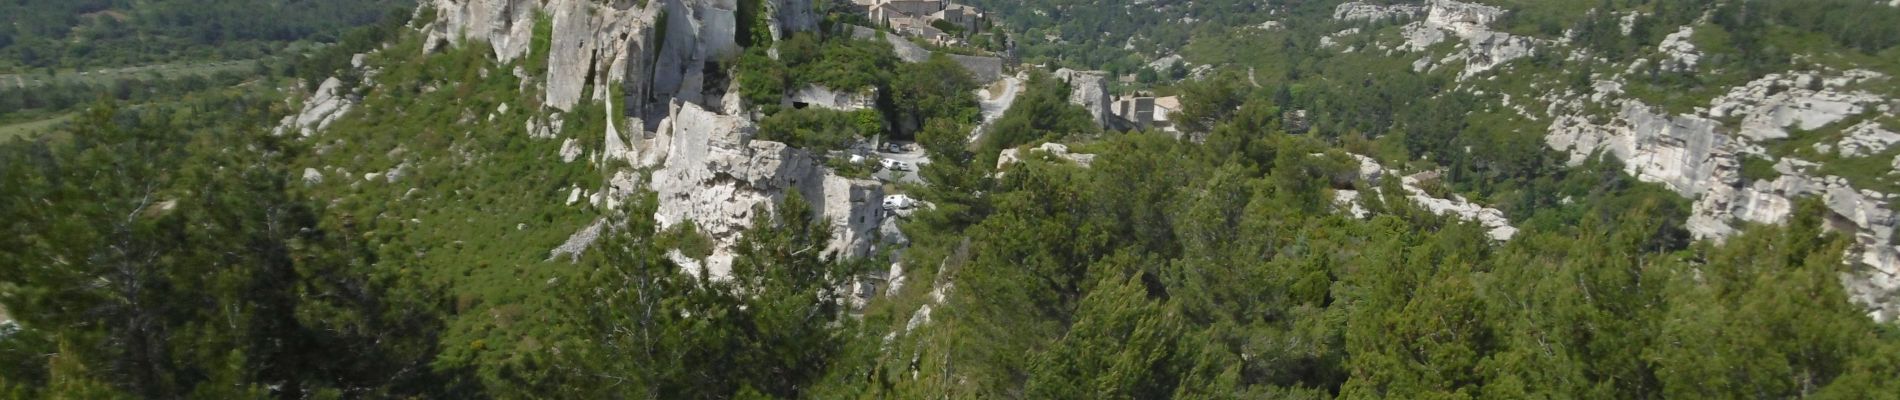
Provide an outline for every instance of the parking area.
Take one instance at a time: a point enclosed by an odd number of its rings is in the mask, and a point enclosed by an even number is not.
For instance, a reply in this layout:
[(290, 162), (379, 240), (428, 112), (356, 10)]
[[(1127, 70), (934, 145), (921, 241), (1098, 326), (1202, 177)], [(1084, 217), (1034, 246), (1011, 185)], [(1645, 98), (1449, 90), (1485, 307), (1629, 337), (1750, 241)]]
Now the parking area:
[[(873, 152), (876, 159), (883, 160), (889, 160), (889, 162), (879, 161), (881, 167), (873, 174), (879, 181), (888, 182), (915, 183), (920, 184), (925, 183), (917, 174), (917, 170), (929, 162), (926, 152), (919, 146), (906, 142), (894, 142), (881, 146)], [(896, 163), (894, 168), (884, 168), (892, 162)]]

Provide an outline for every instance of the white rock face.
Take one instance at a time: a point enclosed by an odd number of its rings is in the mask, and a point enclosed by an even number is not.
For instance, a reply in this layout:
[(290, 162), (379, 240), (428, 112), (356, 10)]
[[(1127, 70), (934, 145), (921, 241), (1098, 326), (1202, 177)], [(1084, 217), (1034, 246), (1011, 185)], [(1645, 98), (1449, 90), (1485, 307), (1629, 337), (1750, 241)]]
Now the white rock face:
[(1863, 157), (1883, 152), (1895, 143), (1900, 143), (1900, 134), (1885, 129), (1879, 124), (1873, 121), (1864, 121), (1845, 130), (1846, 137), (1839, 144), (1839, 155), (1845, 157)]
[(1854, 70), (1834, 78), (1825, 78), (1814, 72), (1771, 74), (1743, 86), (1734, 88), (1712, 102), (1709, 114), (1716, 118), (1739, 116), (1743, 118), (1740, 134), (1755, 141), (1788, 138), (1788, 127), (1806, 130), (1816, 129), (1866, 111), (1867, 105), (1885, 102), (1883, 98), (1866, 92), (1839, 89), (1843, 86), (1880, 77), (1876, 72)]
[[(1454, 195), (1450, 198), (1434, 197), (1420, 187), (1420, 176), (1428, 173), (1403, 177), (1400, 182), (1407, 198), (1422, 208), (1437, 215), (1454, 217), (1478, 223), (1485, 227), (1490, 238), (1497, 241), (1509, 241), (1518, 231), (1501, 210), (1487, 207), (1469, 201), (1460, 196)], [(1359, 202), (1360, 192), (1352, 190), (1335, 190), (1334, 202), (1355, 218), (1366, 218), (1370, 213)], [(1356, 154), (1350, 154), (1360, 164), (1359, 177), (1367, 182), (1376, 184), (1387, 175), (1383, 166), (1372, 158)], [(1381, 191), (1375, 186), (1372, 190), (1375, 194)], [(1315, 157), (1325, 157), (1325, 154), (1314, 154)]]
[(1701, 53), (1691, 41), (1694, 31), (1693, 26), (1682, 26), (1677, 32), (1667, 35), (1658, 47), (1668, 58), (1661, 67), (1665, 70), (1674, 71), (1693, 71), (1701, 58)]
[(1319, 47), (1324, 48), (1330, 48), (1338, 46), (1346, 37), (1358, 34), (1362, 31), (1360, 28), (1348, 28), (1329, 35), (1321, 37), (1319, 41)]
[(634, 159), (636, 167), (657, 167), (647, 188), (658, 194), (659, 202), (655, 217), (663, 228), (689, 219), (719, 243), (705, 264), (711, 277), (728, 276), (733, 255), (730, 247), (750, 224), (755, 209), (772, 209), (789, 191), (796, 190), (834, 227), (834, 238), (826, 250), (849, 256), (867, 256), (875, 249), (881, 217), (876, 200), (882, 197), (882, 187), (875, 182), (840, 178), (821, 166), (809, 153), (777, 142), (752, 140), (755, 129), (746, 118), (716, 114), (691, 103), (677, 102), (655, 136), (633, 144)]
[(1447, 0), (1435, 0), (1430, 3), (1425, 23), (1429, 26), (1450, 31), (1458, 36), (1467, 38), (1489, 33), (1488, 26), (1504, 15), (1504, 10), (1496, 7), (1481, 4), (1469, 3)]
[(1362, 206), (1359, 200), (1360, 192), (1355, 190), (1346, 190), (1342, 189), (1334, 191), (1334, 203), (1343, 207), (1347, 214), (1355, 218), (1363, 219), (1370, 216), (1370, 212)]
[(1645, 181), (1660, 183), (1679, 193), (1697, 193), (1710, 186), (1720, 184), (1711, 180), (1718, 168), (1740, 168), (1735, 155), (1740, 149), (1727, 136), (1715, 134), (1720, 122), (1696, 116), (1667, 116), (1639, 102), (1624, 100), (1620, 114), (1609, 123), (1602, 125), (1591, 124), (1587, 118), (1568, 116), (1556, 118), (1545, 141), (1551, 148), (1569, 152), (1571, 165), (1580, 164), (1595, 151), (1602, 150), (1625, 162), (1625, 171)]
[[(553, 36), (547, 64), (544, 105), (567, 112), (579, 103), (586, 87), (604, 88), (617, 85), (625, 98), (618, 101), (627, 110), (661, 113), (669, 99), (681, 99), (705, 106), (719, 98), (707, 95), (723, 88), (707, 88), (703, 78), (704, 64), (737, 54), (735, 0), (654, 0), (641, 7), (628, 2), (602, 2), (590, 0), (432, 0), (431, 5), (438, 19), (425, 29), (431, 37), (425, 48), (432, 51), (441, 44), (459, 44), (468, 39), (489, 43), (497, 57), (505, 62), (528, 55), (537, 13), (551, 14)], [(817, 20), (808, 0), (775, 0), (767, 5), (773, 8), (773, 34), (815, 29)], [(666, 32), (655, 30), (661, 13), (667, 17)], [(604, 100), (612, 90), (594, 90), (593, 100)]]
[(583, 152), (577, 140), (573, 138), (569, 138), (563, 142), (561, 149), (559, 150), (559, 154), (563, 163), (571, 163), (580, 157)]
[(765, 3), (769, 7), (772, 20), (770, 26), (771, 34), (775, 40), (782, 39), (788, 36), (790, 32), (815, 31), (823, 18), (809, 0), (772, 0)]
[(1434, 0), (1429, 5), (1426, 20), (1417, 23), (1429, 28), (1445, 31), (1464, 40), (1466, 46), (1446, 60), (1462, 60), (1466, 65), (1459, 77), (1463, 79), (1491, 70), (1510, 61), (1532, 55), (1538, 41), (1532, 38), (1491, 31), (1487, 27), (1503, 16), (1504, 10), (1491, 6), (1447, 0)]
[[(1515, 59), (1531, 56), (1542, 40), (1488, 30), (1488, 26), (1504, 16), (1505, 10), (1492, 6), (1448, 0), (1433, 0), (1425, 5), (1403, 5), (1381, 6), (1358, 2), (1346, 3), (1335, 9), (1334, 18), (1340, 20), (1411, 19), (1423, 15), (1425, 19), (1412, 22), (1401, 28), (1405, 43), (1398, 49), (1413, 52), (1423, 51), (1452, 37), (1460, 38), (1464, 46), (1436, 64), (1464, 63), (1465, 67), (1460, 73), (1459, 79), (1465, 79), (1494, 69)], [(1413, 64), (1415, 70), (1423, 71), (1432, 67), (1433, 61), (1421, 60)], [(1337, 39), (1332, 39), (1323, 41), (1329, 44)]]
[(1108, 118), (1114, 114), (1111, 109), (1112, 101), (1107, 83), (1106, 72), (1098, 71), (1080, 71), (1063, 68), (1054, 73), (1054, 77), (1069, 83), (1071, 89), (1070, 102), (1081, 106), (1088, 110), (1097, 125), (1105, 127), (1108, 123)]
[(549, 261), (557, 260), (563, 257), (567, 257), (571, 263), (578, 262), (581, 254), (597, 240), (602, 230), (606, 228), (606, 218), (598, 219), (587, 227), (573, 234), (561, 245), (550, 251)]
[[(690, 219), (720, 243), (706, 264), (713, 276), (725, 276), (731, 263), (730, 245), (748, 225), (756, 206), (770, 209), (791, 190), (796, 190), (837, 229), (828, 250), (851, 256), (869, 255), (876, 244), (881, 220), (875, 200), (883, 195), (877, 182), (842, 179), (821, 166), (810, 154), (781, 143), (751, 140), (754, 129), (746, 118), (729, 115), (740, 111), (728, 87), (710, 86), (703, 75), (709, 63), (738, 54), (736, 0), (653, 0), (640, 7), (629, 1), (561, 0), (430, 0), (438, 19), (424, 30), (432, 36), (426, 50), (475, 40), (489, 44), (499, 59), (507, 61), (528, 55), (537, 13), (551, 15), (553, 35), (543, 84), (546, 107), (567, 112), (585, 100), (603, 101), (609, 111), (604, 132), (584, 132), (577, 135), (605, 135), (605, 144), (595, 159), (608, 169), (626, 166), (652, 169), (651, 182), (626, 169), (615, 170), (603, 189), (590, 195), (577, 186), (569, 195), (570, 204), (586, 198), (591, 203), (611, 210), (642, 188), (656, 191), (660, 200), (655, 217), (663, 227)], [(820, 20), (809, 0), (773, 0), (765, 3), (773, 37), (815, 29)], [(604, 222), (597, 222), (554, 251), (551, 257), (576, 256), (603, 230)], [(543, 120), (531, 117), (525, 128), (532, 138), (563, 137), (560, 112)], [(564, 163), (582, 159), (581, 139), (569, 137), (559, 151)], [(871, 104), (871, 96), (831, 96), (829, 104), (850, 107)], [(642, 121), (657, 121), (657, 129), (648, 129)], [(582, 97), (588, 87), (593, 87), (591, 100)], [(663, 32), (658, 20), (663, 13), (666, 19)], [(524, 83), (524, 91), (538, 87)]]
[(1154, 60), (1147, 65), (1152, 70), (1164, 72), (1182, 62), (1184, 57), (1178, 55), (1171, 55)]
[(1389, 19), (1406, 19), (1415, 18), (1423, 12), (1425, 7), (1419, 5), (1411, 4), (1380, 5), (1359, 1), (1355, 1), (1342, 4), (1336, 7), (1333, 16), (1335, 20), (1355, 21), (1375, 21)]
[(305, 168), (302, 173), (302, 179), (306, 185), (315, 185), (323, 182), (324, 176), (320, 171), (314, 168)]
[(350, 98), (348, 90), (342, 87), (342, 82), (334, 77), (325, 80), (304, 104), (302, 110), (296, 115), (285, 117), (280, 126), (272, 132), (278, 136), (286, 132), (298, 132), (302, 137), (307, 137), (326, 128), (353, 108), (357, 102)]
[[(1788, 137), (1785, 128), (1816, 129), (1872, 109), (1890, 109), (1880, 97), (1847, 88), (1855, 83), (1886, 78), (1865, 70), (1835, 73), (1805, 72), (1771, 75), (1732, 90), (1695, 115), (1671, 115), (1639, 101), (1619, 98), (1618, 84), (1599, 81), (1597, 94), (1587, 99), (1573, 94), (1555, 97), (1546, 144), (1570, 154), (1573, 165), (1598, 151), (1623, 161), (1627, 172), (1643, 181), (1659, 183), (1684, 196), (1696, 199), (1686, 228), (1697, 237), (1719, 240), (1735, 233), (1735, 221), (1775, 224), (1787, 221), (1799, 197), (1818, 196), (1829, 211), (1827, 227), (1854, 237), (1857, 244), (1846, 256), (1856, 267), (1841, 278), (1852, 299), (1868, 308), (1871, 316), (1884, 322), (1900, 315), (1900, 248), (1891, 245), (1894, 228), (1900, 224), (1888, 209), (1888, 196), (1852, 187), (1844, 178), (1817, 175), (1815, 163), (1786, 158), (1773, 161), (1779, 177), (1764, 181), (1749, 181), (1740, 175), (1742, 157), (1769, 157), (1759, 141)], [(1872, 154), (1900, 141), (1900, 136), (1868, 122), (1849, 127), (1838, 146), (1843, 155), (1859, 156)], [(1587, 102), (1622, 110), (1604, 123), (1593, 123), (1580, 112)], [(1732, 132), (1715, 119), (1735, 115), (1741, 118), (1740, 131)]]
[(799, 103), (820, 108), (843, 111), (852, 111), (876, 108), (877, 89), (872, 88), (856, 93), (836, 91), (817, 85), (809, 85), (788, 95), (786, 101), (789, 105)]
[(425, 46), (435, 46), (442, 42), (459, 45), (464, 39), (481, 39), (492, 47), (497, 58), (505, 62), (524, 56), (528, 52), (533, 33), (534, 13), (539, 5), (536, 0), (436, 0), (433, 5), (438, 13), (434, 28), (428, 32), (430, 36)]

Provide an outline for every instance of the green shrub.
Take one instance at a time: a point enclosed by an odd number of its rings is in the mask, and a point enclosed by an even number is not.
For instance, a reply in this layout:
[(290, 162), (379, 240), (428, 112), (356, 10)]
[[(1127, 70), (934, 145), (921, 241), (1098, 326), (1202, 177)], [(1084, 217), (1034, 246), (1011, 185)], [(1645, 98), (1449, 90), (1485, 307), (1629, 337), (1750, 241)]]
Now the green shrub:
[(881, 134), (881, 117), (873, 110), (862, 110), (849, 112), (823, 109), (794, 109), (781, 111), (761, 121), (758, 135), (760, 139), (783, 142), (791, 146), (814, 150), (845, 149), (858, 140)]
[(1780, 177), (1782, 175), (1773, 169), (1773, 162), (1758, 156), (1746, 156), (1742, 158), (1741, 167), (1741, 173), (1744, 178), (1750, 181), (1771, 181)]

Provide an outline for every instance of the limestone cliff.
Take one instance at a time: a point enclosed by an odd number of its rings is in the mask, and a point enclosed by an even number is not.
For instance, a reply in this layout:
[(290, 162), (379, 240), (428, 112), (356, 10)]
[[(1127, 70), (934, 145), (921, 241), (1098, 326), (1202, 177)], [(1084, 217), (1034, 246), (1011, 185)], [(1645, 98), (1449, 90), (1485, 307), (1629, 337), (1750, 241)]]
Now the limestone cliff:
[[(526, 77), (537, 82), (551, 129), (559, 129), (562, 114), (589, 100), (604, 103), (610, 111), (595, 160), (612, 178), (588, 203), (613, 209), (642, 188), (656, 192), (659, 202), (655, 217), (663, 227), (690, 220), (717, 241), (714, 253), (703, 265), (712, 276), (726, 276), (731, 260), (730, 247), (750, 224), (753, 212), (774, 207), (786, 194), (797, 190), (834, 228), (834, 239), (827, 249), (846, 256), (869, 256), (879, 240), (881, 186), (874, 182), (837, 177), (808, 152), (780, 143), (753, 139), (755, 129), (731, 85), (718, 76), (721, 62), (738, 54), (736, 0), (615, 0), (433, 0), (422, 9), (436, 12), (433, 22), (421, 29), (430, 36), (425, 49), (484, 43), (502, 61), (545, 55), (548, 68), (543, 75)], [(809, 0), (774, 0), (766, 3), (773, 37), (814, 29), (819, 20)], [(825, 92), (819, 87), (807, 96), (831, 106), (864, 106), (871, 102), (860, 97)], [(536, 23), (552, 23), (549, 54), (531, 54)], [(572, 255), (582, 251), (600, 229), (591, 227), (555, 253)], [(590, 149), (563, 144), (563, 159), (572, 160)], [(548, 137), (549, 126), (530, 123), (528, 131), (537, 137)], [(584, 190), (576, 188), (570, 200), (579, 200)], [(695, 260), (681, 260), (684, 265), (702, 265)], [(649, 171), (645, 182), (637, 171)]]
[(654, 136), (634, 143), (630, 152), (636, 167), (653, 171), (646, 187), (659, 195), (657, 218), (663, 227), (690, 220), (719, 243), (706, 265), (711, 276), (722, 276), (728, 273), (731, 259), (730, 246), (750, 224), (753, 211), (770, 209), (790, 191), (797, 191), (834, 227), (834, 238), (827, 250), (850, 256), (868, 256), (875, 247), (881, 215), (877, 200), (882, 198), (882, 187), (875, 182), (842, 178), (823, 168), (808, 152), (776, 142), (752, 139), (756, 129), (745, 117), (720, 115), (688, 102), (675, 102)]
[[(1852, 70), (1836, 72), (1799, 72), (1770, 75), (1732, 90), (1691, 114), (1672, 114), (1638, 100), (1624, 98), (1615, 78), (1598, 82), (1594, 96), (1567, 93), (1550, 95), (1552, 121), (1545, 142), (1553, 149), (1568, 152), (1574, 165), (1599, 152), (1623, 161), (1627, 172), (1641, 180), (1658, 183), (1695, 201), (1687, 228), (1698, 237), (1719, 240), (1734, 233), (1738, 222), (1775, 224), (1787, 221), (1797, 198), (1812, 196), (1820, 198), (1829, 210), (1828, 227), (1854, 237), (1857, 245), (1849, 250), (1847, 261), (1855, 267), (1841, 278), (1852, 299), (1868, 307), (1873, 318), (1886, 321), (1900, 315), (1900, 247), (1894, 246), (1894, 228), (1900, 224), (1889, 208), (1890, 195), (1854, 187), (1845, 178), (1820, 174), (1818, 164), (1789, 156), (1778, 156), (1764, 148), (1770, 141), (1788, 138), (1788, 129), (1817, 129), (1869, 111), (1890, 116), (1895, 102), (1852, 88), (1860, 84), (1891, 79), (1871, 72)], [(1847, 130), (1848, 134), (1836, 144), (1818, 144), (1856, 156), (1872, 155), (1900, 137), (1864, 121)], [(1740, 167), (1747, 156), (1772, 161), (1777, 176), (1771, 179), (1745, 179)], [(1605, 121), (1594, 124), (1585, 109), (1590, 103), (1621, 110)], [(1726, 118), (1740, 119), (1733, 129), (1719, 120)]]
[[(1829, 209), (1829, 227), (1854, 237), (1857, 243), (1846, 258), (1852, 269), (1841, 277), (1850, 295), (1880, 321), (1900, 317), (1900, 246), (1895, 246), (1894, 231), (1900, 224), (1889, 209), (1890, 195), (1855, 187), (1847, 178), (1823, 174), (1820, 164), (1792, 156), (1784, 143), (1797, 133), (1840, 128), (1840, 135), (1826, 135), (1812, 148), (1831, 157), (1856, 158), (1880, 155), (1900, 138), (1873, 119), (1892, 117), (1896, 102), (1860, 88), (1891, 84), (1891, 77), (1856, 69), (1792, 71), (1772, 74), (1732, 88), (1691, 112), (1671, 112), (1623, 92), (1624, 76), (1647, 70), (1694, 71), (1704, 58), (1694, 42), (1695, 26), (1683, 26), (1666, 35), (1655, 47), (1655, 59), (1637, 59), (1619, 67), (1624, 72), (1593, 75), (1588, 94), (1561, 88), (1538, 90), (1536, 101), (1512, 103), (1507, 94), (1501, 104), (1528, 119), (1546, 121), (1545, 144), (1568, 155), (1573, 166), (1599, 154), (1621, 161), (1627, 173), (1643, 181), (1656, 183), (1695, 201), (1686, 226), (1696, 237), (1719, 240), (1736, 232), (1738, 223), (1785, 223), (1799, 197), (1819, 197)], [(1407, 4), (1346, 3), (1335, 8), (1333, 18), (1344, 21), (1414, 20), (1401, 27), (1397, 45), (1375, 44), (1389, 56), (1410, 57), (1426, 52), (1412, 65), (1417, 72), (1454, 67), (1459, 80), (1496, 74), (1510, 62), (1543, 51), (1558, 51), (1580, 61), (1609, 62), (1567, 45), (1567, 38), (1545, 39), (1520, 36), (1491, 30), (1507, 12), (1495, 6), (1450, 0), (1432, 0)], [(1772, 163), (1774, 178), (1744, 178), (1742, 164), (1749, 157)], [(1321, 39), (1322, 46), (1350, 52), (1337, 44), (1362, 31), (1349, 28)], [(1449, 41), (1455, 44), (1448, 52), (1436, 45)], [(1900, 168), (1900, 156), (1891, 163)]]

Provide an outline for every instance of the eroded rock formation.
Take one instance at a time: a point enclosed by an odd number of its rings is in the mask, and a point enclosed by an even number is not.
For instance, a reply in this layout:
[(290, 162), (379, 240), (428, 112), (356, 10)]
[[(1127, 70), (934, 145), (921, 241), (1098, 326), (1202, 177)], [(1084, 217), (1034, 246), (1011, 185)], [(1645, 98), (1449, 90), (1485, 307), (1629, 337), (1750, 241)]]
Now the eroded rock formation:
[[(1900, 247), (1894, 246), (1894, 229), (1900, 222), (1891, 214), (1888, 195), (1854, 187), (1846, 178), (1821, 174), (1816, 163), (1767, 151), (1768, 141), (1789, 138), (1789, 129), (1812, 130), (1838, 123), (1869, 110), (1890, 115), (1893, 103), (1853, 88), (1857, 84), (1891, 79), (1871, 72), (1854, 70), (1829, 73), (1814, 71), (1771, 75), (1735, 88), (1692, 114), (1672, 114), (1638, 100), (1621, 98), (1620, 84), (1613, 81), (1598, 82), (1595, 96), (1553, 95), (1552, 120), (1545, 142), (1552, 148), (1569, 153), (1574, 165), (1599, 152), (1622, 161), (1627, 172), (1644, 181), (1658, 183), (1695, 201), (1687, 227), (1696, 237), (1719, 240), (1735, 233), (1737, 222), (1777, 224), (1787, 221), (1799, 197), (1819, 197), (1828, 209), (1828, 227), (1855, 238), (1857, 245), (1850, 249), (1846, 261), (1856, 267), (1841, 277), (1851, 297), (1880, 321), (1900, 316)], [(1848, 156), (1868, 156), (1900, 138), (1864, 121), (1846, 129), (1847, 134), (1836, 144), (1821, 143), (1822, 147), (1837, 148)], [(1750, 180), (1741, 174), (1743, 159), (1750, 157), (1773, 161), (1775, 178)], [(1593, 123), (1585, 110), (1587, 103), (1621, 110), (1601, 123)], [(1736, 129), (1720, 121), (1724, 117), (1739, 119)]]
[[(485, 42), (501, 61), (547, 56), (548, 71), (538, 77), (548, 117), (530, 119), (526, 131), (540, 139), (560, 136), (561, 114), (586, 101), (600, 101), (609, 108), (605, 131), (580, 136), (602, 135), (602, 148), (591, 154), (582, 141), (563, 142), (561, 159), (576, 160), (589, 153), (611, 177), (602, 189), (587, 196), (589, 204), (612, 209), (643, 188), (658, 194), (656, 218), (663, 227), (690, 220), (716, 240), (715, 252), (705, 263), (682, 259), (682, 265), (703, 265), (712, 276), (726, 276), (731, 262), (731, 246), (751, 223), (755, 212), (773, 208), (789, 193), (796, 191), (835, 228), (828, 250), (847, 256), (870, 256), (879, 240), (881, 184), (838, 177), (809, 153), (782, 143), (752, 139), (755, 131), (730, 83), (722, 80), (720, 62), (738, 54), (736, 0), (651, 0), (642, 5), (632, 1), (548, 0), (432, 0), (437, 19), (423, 29), (429, 36), (427, 48)], [(809, 0), (773, 0), (766, 3), (773, 37), (815, 29), (819, 20)], [(797, 98), (838, 108), (869, 107), (875, 94), (844, 94), (805, 90)], [(602, 229), (596, 223), (554, 252), (554, 256), (575, 257)], [(532, 54), (533, 33), (542, 16), (552, 25), (549, 54)], [(588, 191), (576, 187), (569, 197), (572, 202)], [(650, 171), (650, 179), (643, 180), (637, 170)]]

